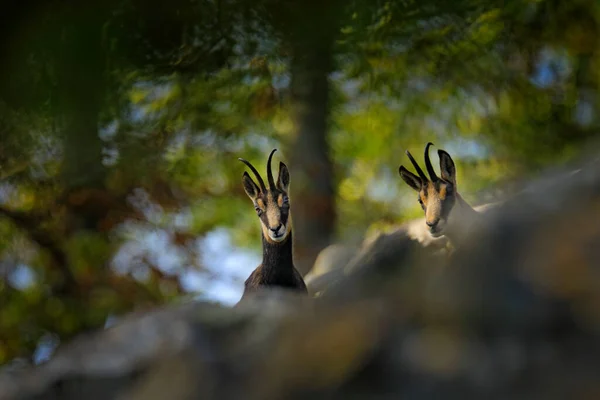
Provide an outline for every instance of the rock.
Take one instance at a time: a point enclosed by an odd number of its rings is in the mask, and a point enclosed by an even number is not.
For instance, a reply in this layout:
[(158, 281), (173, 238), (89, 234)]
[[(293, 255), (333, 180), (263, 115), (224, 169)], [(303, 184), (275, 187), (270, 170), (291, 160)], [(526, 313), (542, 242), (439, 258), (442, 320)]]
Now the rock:
[(597, 398), (600, 393), (600, 262), (600, 168), (584, 168), (575, 174), (541, 185), (539, 190), (524, 192), (490, 212), (484, 224), (451, 257), (440, 257), (380, 238), (383, 251), (365, 259), (318, 298), (299, 297), (279, 290), (259, 293), (233, 309), (200, 302), (168, 307), (145, 314), (127, 318), (113, 327), (80, 338), (65, 346), (49, 362), (36, 368), (4, 375), (0, 379), (0, 400), (142, 399), (146, 400), (229, 399), (416, 399), (536, 399)]

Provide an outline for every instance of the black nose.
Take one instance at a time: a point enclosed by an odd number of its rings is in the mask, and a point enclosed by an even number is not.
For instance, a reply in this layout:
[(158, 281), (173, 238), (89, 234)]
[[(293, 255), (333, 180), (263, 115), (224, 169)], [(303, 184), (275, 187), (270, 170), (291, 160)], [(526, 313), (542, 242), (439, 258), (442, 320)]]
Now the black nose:
[(276, 228), (270, 228), (272, 227), (268, 228), (273, 232), (277, 232), (280, 228), (282, 226), (281, 222)]
[(430, 221), (426, 221), (426, 224), (431, 228), (432, 228), (436, 227), (439, 221), (439, 219), (431, 222)]

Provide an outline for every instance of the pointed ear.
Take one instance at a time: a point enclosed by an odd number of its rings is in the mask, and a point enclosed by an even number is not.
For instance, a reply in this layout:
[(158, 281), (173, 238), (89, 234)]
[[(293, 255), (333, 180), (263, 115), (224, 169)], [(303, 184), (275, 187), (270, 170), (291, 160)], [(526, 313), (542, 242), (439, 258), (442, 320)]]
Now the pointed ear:
[(422, 183), (421, 179), (409, 171), (403, 166), (399, 166), (399, 173), (402, 179), (412, 188), (417, 191), (421, 191)]
[(438, 150), (438, 154), (440, 161), (441, 178), (450, 182), (456, 185), (456, 170), (455, 165), (450, 155), (446, 151), (442, 150)]
[(259, 188), (252, 179), (247, 172), (244, 172), (242, 181), (244, 189), (249, 198), (253, 200), (254, 201), (258, 196), (260, 192)]
[(287, 193), (288, 191), (289, 186), (290, 178), (289, 172), (287, 166), (282, 162), (280, 162), (279, 169), (279, 173), (277, 181), (277, 187), (281, 190)]

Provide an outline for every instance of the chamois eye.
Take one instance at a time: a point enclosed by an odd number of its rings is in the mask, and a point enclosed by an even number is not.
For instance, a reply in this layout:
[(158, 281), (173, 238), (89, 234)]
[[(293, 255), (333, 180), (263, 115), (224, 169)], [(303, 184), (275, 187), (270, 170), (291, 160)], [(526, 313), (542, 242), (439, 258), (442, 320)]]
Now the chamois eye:
[(263, 210), (258, 207), (255, 207), (256, 212), (258, 216), (261, 216), (263, 212)]
[(283, 199), (283, 204), (285, 205), (289, 205), (289, 200), (287, 196), (284, 196)]

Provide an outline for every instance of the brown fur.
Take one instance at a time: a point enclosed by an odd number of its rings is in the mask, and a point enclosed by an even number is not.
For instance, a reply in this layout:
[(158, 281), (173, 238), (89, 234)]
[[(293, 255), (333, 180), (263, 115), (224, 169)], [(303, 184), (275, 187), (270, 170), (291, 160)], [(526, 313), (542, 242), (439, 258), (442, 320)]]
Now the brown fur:
[(274, 286), (308, 293), (306, 285), (300, 273), (294, 268), (290, 270), (291, 274), (277, 271), (275, 274), (272, 270), (271, 272), (269, 266), (265, 266), (262, 262), (250, 275), (245, 282), (245, 289), (241, 299), (243, 299), (249, 294), (258, 290), (264, 287), (272, 287)]
[(243, 179), (244, 189), (254, 205), (261, 224), (263, 249), (263, 261), (251, 274), (245, 282), (245, 288), (242, 299), (249, 293), (264, 287), (280, 287), (307, 293), (307, 289), (301, 274), (294, 268), (292, 253), (292, 223), (288, 196), (289, 176), (288, 170), (284, 163), (280, 163), (279, 174), (276, 184), (270, 174), (270, 163), (274, 149), (270, 154), (267, 169), (269, 186), (265, 186), (259, 174), (249, 165), (257, 177), (260, 186), (256, 184), (248, 174), (244, 173)]
[(439, 150), (441, 177), (438, 177), (433, 168), (429, 159), (428, 149), (431, 144), (430, 142), (425, 148), (425, 158), (430, 179), (423, 172), (410, 153), (406, 152), (418, 173), (418, 176), (407, 170), (404, 166), (400, 166), (399, 173), (403, 180), (418, 193), (418, 198), (425, 215), (425, 222), (430, 232), (433, 237), (447, 236), (453, 242), (457, 242), (478, 218), (478, 213), (464, 201), (457, 191), (456, 184), (456, 171), (453, 160), (447, 152)]

